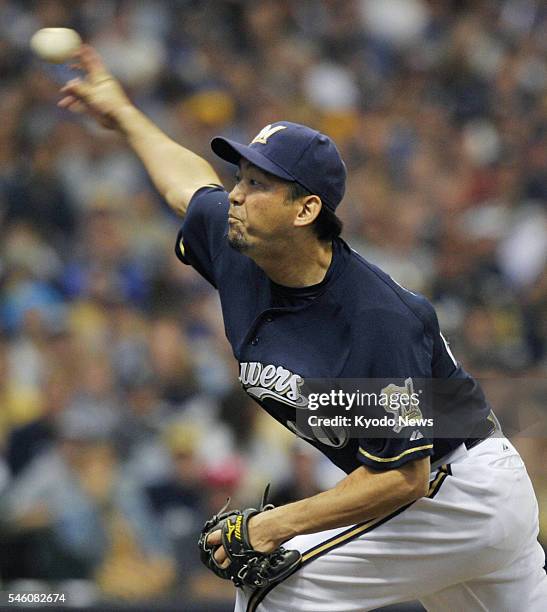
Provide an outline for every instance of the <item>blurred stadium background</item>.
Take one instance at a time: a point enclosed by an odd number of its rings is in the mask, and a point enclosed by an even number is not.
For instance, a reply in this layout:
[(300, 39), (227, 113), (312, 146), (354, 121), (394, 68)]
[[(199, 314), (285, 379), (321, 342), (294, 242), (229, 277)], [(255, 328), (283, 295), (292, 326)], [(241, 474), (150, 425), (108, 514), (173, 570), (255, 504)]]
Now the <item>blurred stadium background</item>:
[[(213, 160), (207, 142), (218, 133), (248, 141), (263, 125), (281, 118), (307, 123), (330, 134), (338, 142), (351, 173), (342, 209), (346, 238), (359, 252), (391, 273), (397, 281), (432, 298), (455, 354), (475, 376), (489, 380), (494, 407), (503, 417), (514, 413), (529, 382), (547, 379), (547, 8), (541, 0), (331, 0), (117, 1), (0, 0), (0, 589), (64, 592), (72, 604), (83, 607), (131, 604), (135, 609), (230, 610), (231, 587), (203, 571), (196, 556), (196, 534), (205, 518), (231, 495), (235, 504), (255, 503), (265, 482), (272, 481), (277, 502), (307, 496), (335, 482), (340, 474), (256, 409), (237, 387), (237, 371), (224, 336), (216, 295), (195, 272), (176, 261), (173, 250), (178, 223), (152, 189), (142, 169), (117, 136), (57, 108), (58, 86), (73, 74), (67, 66), (49, 66), (32, 57), (27, 44), (34, 30), (47, 26), (70, 26), (99, 49), (134, 101), (174, 138), (213, 161), (230, 187), (233, 171)], [(545, 383), (525, 400), (527, 412), (513, 430), (540, 498), (543, 543), (547, 543), (547, 447), (545, 433), (538, 430), (538, 397), (545, 404)]]

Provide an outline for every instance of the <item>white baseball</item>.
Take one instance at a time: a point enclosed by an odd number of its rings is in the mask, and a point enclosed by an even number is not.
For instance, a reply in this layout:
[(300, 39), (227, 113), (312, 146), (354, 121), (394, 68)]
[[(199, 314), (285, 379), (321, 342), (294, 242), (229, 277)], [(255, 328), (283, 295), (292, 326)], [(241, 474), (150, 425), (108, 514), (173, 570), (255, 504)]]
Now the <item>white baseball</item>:
[(62, 63), (67, 61), (80, 46), (83, 42), (80, 36), (75, 30), (68, 28), (42, 28), (33, 35), (30, 41), (30, 45), (33, 51), (41, 58), (46, 61), (53, 63)]

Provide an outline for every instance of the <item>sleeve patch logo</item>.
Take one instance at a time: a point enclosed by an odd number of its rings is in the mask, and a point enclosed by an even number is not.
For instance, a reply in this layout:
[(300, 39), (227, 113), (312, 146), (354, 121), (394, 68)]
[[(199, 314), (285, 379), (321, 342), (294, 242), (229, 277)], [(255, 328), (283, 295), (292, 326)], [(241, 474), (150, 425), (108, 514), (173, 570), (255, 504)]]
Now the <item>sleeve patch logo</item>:
[(407, 378), (404, 383), (404, 386), (398, 386), (394, 384), (390, 384), (381, 390), (380, 396), (386, 398), (384, 409), (385, 411), (394, 415), (395, 419), (395, 424), (392, 429), (399, 434), (403, 428), (409, 425), (417, 425), (426, 424), (422, 412), (419, 407), (419, 394), (414, 391), (413, 382), (411, 378)]

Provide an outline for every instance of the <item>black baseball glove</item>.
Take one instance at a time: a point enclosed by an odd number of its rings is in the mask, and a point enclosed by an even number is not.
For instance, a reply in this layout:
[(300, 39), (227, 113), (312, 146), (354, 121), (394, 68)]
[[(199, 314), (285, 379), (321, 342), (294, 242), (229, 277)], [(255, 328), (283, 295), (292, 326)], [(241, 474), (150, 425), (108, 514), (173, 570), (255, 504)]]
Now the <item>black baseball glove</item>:
[[(300, 564), (301, 554), (296, 550), (290, 550), (280, 547), (269, 553), (265, 553), (254, 550), (250, 543), (248, 529), (248, 521), (258, 513), (274, 508), (273, 504), (267, 504), (267, 499), (269, 488), (269, 484), (265, 490), (260, 509), (248, 508), (249, 509), (227, 511), (230, 499), (219, 512), (206, 522), (201, 532), (198, 543), (202, 562), (219, 577), (230, 580), (238, 587), (262, 588), (282, 579), (292, 572)], [(222, 530), (222, 543), (226, 551), (227, 557), (230, 562), (228, 566), (223, 568), (218, 565), (214, 558), (216, 547), (207, 546), (207, 538), (213, 531)]]

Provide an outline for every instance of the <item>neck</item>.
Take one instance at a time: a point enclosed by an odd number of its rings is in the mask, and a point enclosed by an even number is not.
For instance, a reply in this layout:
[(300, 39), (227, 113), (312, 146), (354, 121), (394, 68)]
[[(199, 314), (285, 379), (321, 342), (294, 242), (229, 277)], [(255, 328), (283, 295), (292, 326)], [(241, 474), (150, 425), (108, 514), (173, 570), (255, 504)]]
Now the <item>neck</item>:
[(324, 279), (332, 260), (332, 242), (322, 242), (313, 237), (311, 237), (274, 250), (270, 248), (267, 255), (253, 254), (252, 258), (273, 282), (283, 286), (296, 288), (312, 286), (319, 283)]

